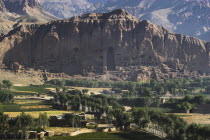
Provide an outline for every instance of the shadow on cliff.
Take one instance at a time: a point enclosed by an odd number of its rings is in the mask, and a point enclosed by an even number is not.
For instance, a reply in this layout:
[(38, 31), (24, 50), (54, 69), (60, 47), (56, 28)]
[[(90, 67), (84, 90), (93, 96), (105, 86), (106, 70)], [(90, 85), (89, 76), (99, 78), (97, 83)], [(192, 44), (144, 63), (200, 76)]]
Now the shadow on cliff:
[[(20, 26), (11, 31), (6, 35), (4, 35), (1, 39), (0, 37), (0, 41), (4, 41), (5, 37), (6, 38), (13, 40), (14, 45), (2, 56), (2, 63), (9, 67), (11, 63), (17, 62), (21, 65), (28, 68), (32, 68), (34, 67), (33, 58), (33, 49), (39, 46), (43, 47), (42, 44), (38, 44), (38, 42), (42, 42), (43, 39), (46, 34), (49, 33), (50, 30), (52, 25), (48, 24), (47, 25), (43, 24), (44, 25), (32, 25), (27, 27), (28, 31), (21, 31), (21, 27), (23, 26)], [(34, 32), (33, 33), (33, 34), (30, 33)]]
[[(53, 24), (40, 25), (39, 27), (35, 27), (34, 29), (29, 29), (33, 31), (33, 32), (32, 36), (31, 34), (26, 32), (22, 32), (21, 31), (21, 27), (19, 27), (13, 30), (2, 38), (2, 41), (5, 37), (9, 37), (17, 33), (17, 32), (21, 32), (17, 35), (21, 34), (22, 40), (18, 40), (19, 37), (14, 38), (16, 39), (14, 47), (8, 50), (5, 54), (3, 58), (3, 63), (7, 65), (5, 66), (10, 66), (11, 63), (18, 62), (19, 64), (28, 68), (43, 67), (48, 71), (57, 73), (61, 72), (65, 72), (69, 74), (70, 71), (74, 71), (77, 74), (82, 71), (83, 67), (78, 65), (70, 68), (61, 68), (57, 70), (53, 71), (52, 70), (52, 69), (41, 62), (35, 62), (34, 58), (32, 57), (41, 57), (39, 58), (42, 62), (43, 54), (42, 50), (39, 54), (34, 53), (37, 52), (36, 48), (38, 48), (41, 50), (45, 47), (43, 43), (43, 38), (47, 36), (47, 34), (51, 31), (52, 27), (55, 24), (51, 23)], [(140, 45), (144, 39), (144, 38), (146, 31), (146, 27), (149, 23), (146, 21), (141, 21), (135, 26), (140, 26), (136, 28), (141, 28), (141, 37), (137, 39)], [(112, 70), (114, 70), (116, 65), (114, 62), (114, 56), (113, 50), (109, 50), (110, 56), (107, 58), (110, 58), (108, 68)], [(126, 32), (135, 32), (136, 27), (134, 29), (127, 31), (123, 31)], [(134, 48), (139, 52), (139, 48), (136, 46), (138, 48)], [(92, 59), (96, 59), (93, 55)], [(54, 63), (52, 63), (52, 65), (57, 65)], [(106, 50), (106, 47), (102, 48)], [(103, 69), (103, 67), (100, 68)], [(127, 34), (129, 33), (124, 33)]]
[(19, 26), (14, 29), (10, 31), (9, 32), (8, 34), (4, 35), (1, 37), (0, 38), (0, 42), (1, 42), (7, 37), (9, 37), (13, 35), (19, 31), (20, 31), (20, 30), (22, 26)]

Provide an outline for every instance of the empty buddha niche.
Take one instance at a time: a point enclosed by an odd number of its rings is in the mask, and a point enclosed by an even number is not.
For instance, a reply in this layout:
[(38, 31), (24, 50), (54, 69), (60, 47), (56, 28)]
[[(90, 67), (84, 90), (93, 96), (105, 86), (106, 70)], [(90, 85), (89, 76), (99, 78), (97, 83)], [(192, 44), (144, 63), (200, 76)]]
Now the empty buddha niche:
[(116, 68), (115, 64), (115, 60), (114, 49), (111, 47), (109, 47), (107, 53), (107, 70), (110, 71), (117, 69)]

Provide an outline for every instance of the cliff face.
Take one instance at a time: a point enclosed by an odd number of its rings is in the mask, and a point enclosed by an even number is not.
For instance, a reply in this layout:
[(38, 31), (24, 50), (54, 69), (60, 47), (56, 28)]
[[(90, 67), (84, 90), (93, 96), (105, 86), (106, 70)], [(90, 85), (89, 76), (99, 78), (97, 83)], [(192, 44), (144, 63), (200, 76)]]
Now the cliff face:
[(37, 24), (20, 26), (9, 33), (0, 39), (0, 45), (1, 49), (0, 53), (1, 59), (0, 57), (1, 62), (9, 66), (13, 62), (19, 62), (19, 64), (29, 67), (38, 68), (43, 67), (50, 72), (64, 72), (68, 74), (78, 74), (97, 73), (99, 74), (108, 72), (113, 75), (124, 80), (134, 79), (137, 80), (145, 80), (148, 78), (160, 78), (173, 76), (178, 77), (195, 74), (210, 73), (210, 57), (209, 53), (210, 47), (210, 43), (191, 37), (173, 33), (160, 26), (152, 24), (147, 21), (140, 21), (135, 18), (123, 10), (116, 10), (110, 13), (99, 14), (94, 13), (72, 18), (68, 20), (57, 21), (46, 24), (38, 25)]

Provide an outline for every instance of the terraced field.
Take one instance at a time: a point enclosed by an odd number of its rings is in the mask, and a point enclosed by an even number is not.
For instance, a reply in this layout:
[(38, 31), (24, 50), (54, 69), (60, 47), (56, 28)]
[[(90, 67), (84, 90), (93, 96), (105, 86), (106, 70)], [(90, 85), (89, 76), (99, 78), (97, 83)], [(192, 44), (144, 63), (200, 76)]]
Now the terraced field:
[[(53, 115), (61, 115), (64, 113), (80, 113), (80, 111), (65, 111), (57, 110), (53, 109), (51, 103), (47, 101), (36, 99), (27, 99), (28, 98), (33, 96), (36, 97), (38, 92), (41, 96), (43, 96), (50, 91), (55, 91), (56, 87), (57, 86), (49, 85), (39, 85), (37, 86), (14, 86), (11, 92), (14, 94), (15, 98), (15, 100), (13, 104), (6, 104), (0, 105), (0, 111), (4, 112), (4, 113), (9, 115), (11, 117), (15, 117), (19, 115), (20, 115), (20, 113), (24, 111), (26, 113), (31, 115), (36, 118), (38, 117), (40, 113), (42, 113), (46, 112), (48, 116)], [(71, 87), (71, 89), (77, 89), (82, 91), (82, 89), (87, 89), (89, 90), (88, 94), (91, 94), (89, 93), (93, 92), (97, 94), (101, 94), (100, 92), (106, 89), (106, 90), (110, 88), (96, 88), (76, 87)], [(26, 99), (24, 99), (25, 98), (26, 96)]]
[(56, 88), (56, 86), (52, 85), (32, 85), (30, 86), (15, 86), (14, 85), (13, 90), (17, 92), (20, 92), (25, 93), (23, 92), (28, 93), (34, 93), (45, 94), (50, 91), (49, 90), (49, 89), (46, 88)]

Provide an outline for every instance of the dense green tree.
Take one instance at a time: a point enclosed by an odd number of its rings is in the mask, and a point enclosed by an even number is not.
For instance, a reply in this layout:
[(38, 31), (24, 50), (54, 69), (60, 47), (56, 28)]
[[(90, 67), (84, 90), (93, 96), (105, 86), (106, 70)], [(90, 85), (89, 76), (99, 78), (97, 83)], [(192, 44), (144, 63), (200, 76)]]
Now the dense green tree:
[(67, 97), (65, 93), (61, 93), (59, 97), (60, 103), (62, 104), (66, 104), (68, 101)]
[(141, 110), (137, 110), (135, 108), (132, 114), (132, 115), (134, 122), (140, 126), (140, 128), (146, 128), (148, 126), (149, 122), (149, 117), (147, 111), (143, 110), (139, 109)]
[(200, 127), (198, 131), (198, 133), (204, 140), (208, 140), (206, 139), (210, 138), (210, 127), (208, 126), (203, 126), (205, 127)]
[(116, 108), (118, 109), (114, 109), (113, 113), (116, 121), (116, 126), (121, 128), (122, 130), (122, 126), (123, 127), (125, 123), (123, 119), (124, 115), (124, 112), (120, 109)]
[(199, 132), (200, 126), (196, 124), (192, 123), (194, 124), (189, 125), (186, 131), (187, 137), (189, 140), (198, 140), (199, 136)]
[(156, 89), (155, 88), (157, 85), (157, 81), (153, 79), (151, 79), (150, 82), (150, 86), (152, 89)]
[(25, 114), (23, 111), (17, 118), (16, 116), (16, 125), (15, 123), (17, 130), (21, 130), (22, 131), (24, 135), (22, 136), (27, 137), (28, 135), (27, 131), (32, 130), (35, 128), (34, 118), (30, 115), (29, 114)]
[(153, 99), (156, 106), (159, 107), (161, 106), (159, 105), (163, 102), (160, 102), (163, 100), (159, 97), (161, 96), (156, 96), (155, 99)]
[(183, 102), (177, 105), (177, 107), (178, 109), (185, 112), (185, 113), (189, 113), (190, 111), (193, 107), (193, 105), (187, 102)]
[(156, 86), (155, 89), (156, 93), (161, 96), (164, 95), (165, 92), (163, 87), (159, 86)]
[(54, 102), (57, 103), (59, 102), (59, 96), (56, 92), (53, 96), (54, 96)]
[(60, 88), (56, 87), (56, 93), (59, 94), (60, 92)]
[(8, 120), (9, 122), (9, 116), (4, 114), (1, 112), (0, 113), (0, 134), (4, 134), (8, 131), (9, 127)]
[(13, 85), (13, 83), (9, 80), (3, 80), (2, 82), (5, 86), (7, 89), (11, 89), (11, 88)]
[(77, 127), (81, 126), (81, 118), (78, 116), (73, 115), (75, 114), (65, 114), (64, 117), (66, 120), (68, 124), (69, 125), (73, 127)]
[(83, 89), (82, 92), (84, 94), (88, 93), (89, 90), (87, 89)]
[(68, 89), (67, 87), (63, 87), (62, 92), (65, 93), (69, 90)]
[(47, 128), (49, 126), (49, 122), (48, 117), (46, 113), (41, 113), (39, 114), (38, 123), (38, 127), (42, 128), (43, 129)]
[(60, 80), (62, 81), (57, 81), (57, 85), (61, 87), (64, 87), (66, 85), (66, 81), (64, 80)]
[(209, 94), (210, 94), (210, 86), (207, 86), (205, 89), (206, 93)]
[(12, 102), (14, 98), (13, 94), (9, 93), (11, 92), (5, 91), (0, 91), (0, 103), (11, 103)]
[(194, 97), (193, 102), (194, 103), (199, 105), (205, 103), (205, 96), (203, 95), (198, 95)]
[(143, 98), (143, 101), (144, 107), (148, 107), (153, 103), (153, 99), (150, 97), (147, 97)]
[(185, 102), (192, 102), (190, 101), (194, 98), (193, 97), (189, 95), (185, 95), (184, 99), (182, 100)]

